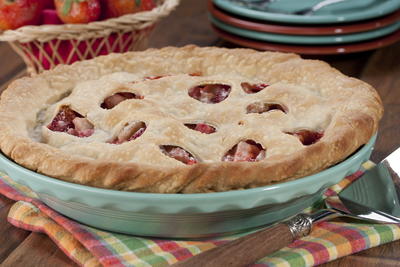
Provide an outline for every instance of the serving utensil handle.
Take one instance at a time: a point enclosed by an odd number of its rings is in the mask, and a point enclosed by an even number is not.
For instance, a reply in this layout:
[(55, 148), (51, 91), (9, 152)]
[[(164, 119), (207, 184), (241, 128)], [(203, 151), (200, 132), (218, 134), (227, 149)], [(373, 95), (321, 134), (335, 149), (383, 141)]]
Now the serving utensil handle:
[(228, 243), (209, 250), (186, 260), (179, 262), (173, 265), (175, 267), (201, 267), (205, 266), (210, 267), (219, 267), (223, 266), (228, 267), (241, 266), (245, 266), (255, 262), (260, 259), (286, 246), (291, 243), (296, 239), (303, 236), (308, 235), (311, 230), (312, 221), (311, 217), (305, 214), (299, 214), (287, 222), (281, 223), (242, 237)]

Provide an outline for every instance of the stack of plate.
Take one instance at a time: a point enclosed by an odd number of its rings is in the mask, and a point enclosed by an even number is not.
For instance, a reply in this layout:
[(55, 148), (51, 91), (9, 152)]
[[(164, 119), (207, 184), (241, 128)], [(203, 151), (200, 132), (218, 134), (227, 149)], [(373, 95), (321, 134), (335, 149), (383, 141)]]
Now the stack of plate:
[(400, 0), (309, 0), (305, 1), (287, 0), (209, 0), (208, 6), (210, 18), (214, 29), (220, 37), (238, 45), (263, 50), (271, 50), (315, 55), (349, 53), (369, 50), (385, 46), (400, 40)]

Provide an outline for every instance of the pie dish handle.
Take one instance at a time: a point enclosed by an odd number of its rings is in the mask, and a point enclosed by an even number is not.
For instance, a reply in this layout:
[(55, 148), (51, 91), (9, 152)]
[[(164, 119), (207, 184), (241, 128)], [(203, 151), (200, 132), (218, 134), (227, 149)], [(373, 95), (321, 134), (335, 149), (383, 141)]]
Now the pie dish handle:
[(288, 245), (297, 239), (306, 236), (310, 233), (313, 221), (312, 217), (306, 214), (298, 214), (298, 215), (287, 221), (250, 234), (225, 244), (217, 247), (173, 265), (175, 267), (226, 266), (246, 266), (253, 263), (262, 258)]

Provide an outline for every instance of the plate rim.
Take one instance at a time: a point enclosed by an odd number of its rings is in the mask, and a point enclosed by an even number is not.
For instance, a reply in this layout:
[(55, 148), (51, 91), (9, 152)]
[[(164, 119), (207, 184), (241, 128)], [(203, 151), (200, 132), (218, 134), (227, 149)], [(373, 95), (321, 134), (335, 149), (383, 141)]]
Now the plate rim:
[(247, 20), (235, 16), (235, 14), (224, 13), (224, 11), (216, 6), (213, 2), (213, 0), (208, 0), (208, 10), (213, 16), (222, 21), (233, 26), (255, 31), (286, 34), (300, 35), (326, 35), (345, 34), (365, 31), (377, 29), (390, 25), (400, 20), (400, 9), (382, 17), (358, 23), (341, 24), (334, 26), (306, 26), (302, 25), (298, 26), (281, 24), (270, 24), (267, 22), (262, 23), (257, 21)]
[(268, 21), (291, 23), (315, 24), (318, 23), (322, 24), (333, 23), (339, 23), (350, 22), (369, 19), (374, 18), (385, 15), (400, 8), (400, 1), (392, 0), (384, 1), (377, 13), (376, 8), (350, 14), (346, 16), (322, 15), (305, 16), (297, 15), (286, 14), (276, 13), (254, 10), (231, 3), (228, 3), (228, 0), (213, 0), (215, 5), (222, 9), (241, 16)]
[(290, 53), (296, 53), (304, 55), (331, 55), (344, 54), (368, 51), (390, 45), (400, 40), (400, 29), (391, 34), (376, 39), (363, 42), (346, 44), (340, 44), (329, 46), (324, 45), (318, 46), (281, 44), (277, 43), (259, 41), (237, 36), (222, 30), (212, 25), (212, 28), (217, 34), (221, 38), (238, 45), (249, 48), (267, 51), (276, 51)]
[(394, 23), (385, 27), (369, 31), (349, 34), (345, 34), (317, 36), (295, 35), (283, 34), (260, 32), (241, 28), (230, 25), (218, 20), (210, 15), (210, 20), (213, 25), (225, 31), (235, 35), (260, 41), (289, 44), (304, 45), (311, 45), (315, 44), (320, 45), (343, 44), (357, 42), (361, 42), (383, 37), (383, 36), (392, 34), (393, 33), (400, 29), (400, 20)]

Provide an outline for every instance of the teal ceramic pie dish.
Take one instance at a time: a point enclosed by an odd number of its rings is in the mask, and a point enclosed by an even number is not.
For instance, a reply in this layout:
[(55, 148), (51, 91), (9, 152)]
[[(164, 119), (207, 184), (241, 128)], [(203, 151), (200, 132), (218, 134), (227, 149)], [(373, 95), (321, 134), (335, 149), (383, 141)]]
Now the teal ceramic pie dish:
[(164, 194), (128, 192), (96, 188), (66, 182), (36, 173), (17, 164), (0, 153), (0, 171), (9, 175), (14, 181), (27, 186), (37, 193), (41, 200), (56, 211), (81, 223), (105, 230), (136, 235), (172, 238), (195, 238), (223, 234), (240, 231), (273, 223), (294, 215), (317, 201), (328, 187), (339, 182), (346, 176), (358, 170), (362, 164), (369, 159), (376, 139), (375, 135), (370, 141), (350, 157), (338, 164), (316, 174), (292, 181), (251, 189), (212, 193), (186, 194)]

